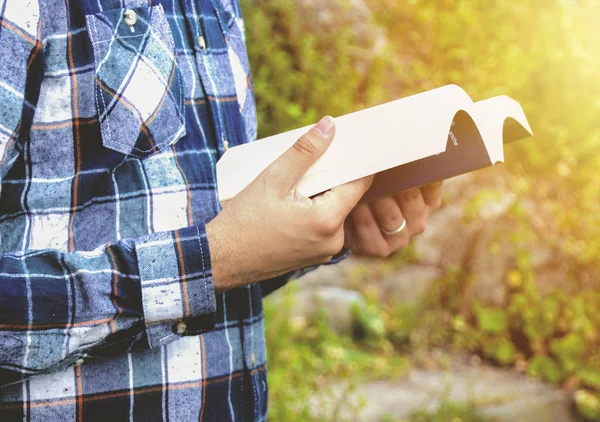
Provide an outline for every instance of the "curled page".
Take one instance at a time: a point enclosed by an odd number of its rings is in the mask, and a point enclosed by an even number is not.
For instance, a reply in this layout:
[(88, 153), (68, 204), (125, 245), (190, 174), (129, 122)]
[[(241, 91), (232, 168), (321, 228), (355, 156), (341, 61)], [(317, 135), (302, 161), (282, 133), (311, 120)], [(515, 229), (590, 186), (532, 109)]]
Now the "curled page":
[[(509, 97), (501, 96), (474, 103), (463, 89), (454, 84), (436, 89), (336, 118), (336, 135), (327, 151), (303, 176), (295, 188), (302, 194), (310, 197), (334, 187), (376, 173), (373, 184), (362, 200), (369, 201), (378, 197), (447, 178), (492, 165), (503, 160), (503, 144), (532, 134), (525, 115), (520, 105)], [(242, 190), (310, 128), (309, 126), (231, 148), (221, 158), (216, 165), (219, 198), (222, 205)]]

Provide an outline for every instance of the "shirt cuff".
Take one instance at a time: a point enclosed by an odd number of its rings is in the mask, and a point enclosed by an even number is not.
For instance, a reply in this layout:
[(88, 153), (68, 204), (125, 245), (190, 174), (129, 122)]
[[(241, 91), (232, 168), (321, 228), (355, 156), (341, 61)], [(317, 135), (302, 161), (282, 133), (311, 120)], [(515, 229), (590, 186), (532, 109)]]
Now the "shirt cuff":
[[(263, 281), (260, 283), (263, 297), (265, 297), (272, 293), (276, 290), (286, 285), (291, 280), (297, 279), (317, 269), (319, 265), (308, 267), (299, 269), (275, 278)], [(330, 260), (322, 265), (328, 265), (335, 264), (347, 258), (351, 254), (351, 250), (348, 248), (344, 248)]]
[(324, 264), (324, 265), (328, 265), (335, 264), (347, 258), (351, 253), (351, 249), (344, 247), (343, 249), (334, 256), (333, 256), (331, 260)]
[(151, 348), (171, 342), (185, 333), (185, 320), (192, 318), (203, 321), (204, 329), (209, 330), (214, 326), (214, 318), (206, 318), (217, 311), (209, 248), (204, 225), (199, 225), (174, 231), (157, 233), (143, 238), (135, 244), (139, 270), (142, 299), (148, 342)]

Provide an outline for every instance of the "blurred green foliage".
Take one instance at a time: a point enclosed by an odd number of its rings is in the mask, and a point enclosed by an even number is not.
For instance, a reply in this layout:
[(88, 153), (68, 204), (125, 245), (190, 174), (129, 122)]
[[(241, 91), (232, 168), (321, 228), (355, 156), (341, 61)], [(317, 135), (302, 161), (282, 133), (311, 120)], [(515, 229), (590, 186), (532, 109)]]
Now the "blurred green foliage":
[[(308, 8), (300, 8), (301, 2), (290, 0), (243, 0), (248, 50), (251, 63), (259, 120), (259, 138), (283, 131), (315, 123), (325, 113), (335, 116), (353, 111), (366, 105), (385, 101), (386, 97), (380, 94), (382, 88), (378, 82), (383, 78), (384, 67), (371, 68), (367, 75), (355, 69), (355, 59), (358, 52), (355, 47), (360, 41), (358, 35), (350, 28), (338, 23), (322, 29), (315, 24), (317, 12)], [(350, 6), (340, 2), (342, 8)]]
[[(356, 317), (359, 346), (351, 339), (335, 338), (325, 332), (301, 337), (272, 310), (267, 313), (271, 397), (270, 416), (275, 420), (308, 420), (308, 398), (313, 396), (311, 388), (323, 391), (314, 374), (354, 377), (370, 371), (366, 363), (380, 355), (390, 364), (389, 348), (404, 350), (447, 344), (475, 352), (500, 365), (515, 365), (533, 375), (576, 391), (575, 398), (580, 412), (591, 420), (600, 420), (600, 211), (600, 2), (596, 0), (526, 0), (518, 3), (483, 0), (364, 0), (373, 14), (357, 23), (342, 12), (353, 2), (337, 1), (321, 2), (293, 0), (242, 0), (259, 117), (259, 137), (314, 123), (324, 113), (336, 116), (450, 83), (461, 85), (476, 100), (504, 93), (521, 102), (536, 136), (507, 147), (505, 168), (493, 168), (497, 184), (538, 205), (543, 212), (533, 227), (517, 204), (513, 212), (517, 226), (513, 238), (518, 255), (516, 268), (507, 277), (508, 296), (504, 307), (465, 301), (465, 275), (459, 269), (446, 275), (420, 309), (380, 309), (374, 305)], [(525, 238), (551, 245), (561, 262), (569, 289), (542, 293), (530, 263), (529, 251), (521, 246)], [(473, 208), (490, 198), (485, 191), (473, 200)], [(350, 351), (357, 354), (345, 359), (326, 357)], [(322, 14), (335, 3), (342, 9)], [(298, 385), (312, 386), (299, 391)]]
[[(526, 370), (529, 375), (540, 378), (552, 383), (561, 384), (568, 389), (579, 389), (579, 394), (575, 394), (576, 403), (584, 415), (589, 413), (590, 404), (597, 407), (596, 412), (600, 411), (598, 396), (600, 392), (600, 350), (599, 346), (600, 312), (600, 295), (597, 290), (585, 290), (571, 296), (560, 289), (553, 289), (550, 293), (542, 294), (531, 280), (513, 283), (518, 274), (527, 273), (526, 269), (523, 273), (512, 272), (513, 282), (505, 307), (485, 307), (480, 304), (475, 305), (474, 313), (476, 317), (462, 326), (455, 334), (454, 341), (469, 350), (479, 353), (500, 365), (514, 365)], [(592, 420), (600, 420), (599, 414)], [(596, 398), (590, 401), (590, 396)]]
[[(339, 336), (330, 331), (322, 315), (318, 315), (312, 320), (308, 321), (301, 317), (292, 317), (289, 312), (296, 292), (293, 285), (287, 287), (279, 301), (265, 301), (266, 332), (269, 368), (269, 418), (276, 421), (304, 421), (329, 420), (333, 421), (356, 420), (356, 416), (365, 403), (349, 400), (349, 395), (353, 394), (357, 383), (367, 380), (400, 378), (405, 372), (409, 362), (404, 356), (395, 353), (385, 340), (384, 324), (380, 322), (382, 332), (363, 334), (357, 333), (356, 339), (346, 336)], [(373, 318), (367, 315), (362, 318), (367, 324), (376, 325), (369, 321)], [(370, 345), (368, 339), (377, 340)], [(340, 413), (343, 405), (345, 414)]]

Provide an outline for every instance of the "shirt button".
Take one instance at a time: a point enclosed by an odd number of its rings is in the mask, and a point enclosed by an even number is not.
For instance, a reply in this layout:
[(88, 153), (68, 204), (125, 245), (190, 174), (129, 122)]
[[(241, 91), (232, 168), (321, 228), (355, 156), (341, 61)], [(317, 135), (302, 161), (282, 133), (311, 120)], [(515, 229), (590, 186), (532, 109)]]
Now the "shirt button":
[(129, 9), (124, 12), (124, 20), (127, 25), (132, 26), (136, 24), (137, 20), (137, 15), (134, 10)]
[(179, 321), (175, 326), (175, 332), (180, 335), (184, 335), (187, 330), (187, 324), (183, 321)]
[(255, 355), (254, 353), (251, 353), (250, 358), (252, 367), (254, 368), (256, 364), (256, 360)]
[(82, 358), (78, 359), (75, 363), (75, 366), (79, 366), (84, 363), (84, 359)]
[(202, 50), (206, 49), (206, 43), (204, 38), (201, 34), (199, 37), (198, 35), (198, 43), (200, 50)]

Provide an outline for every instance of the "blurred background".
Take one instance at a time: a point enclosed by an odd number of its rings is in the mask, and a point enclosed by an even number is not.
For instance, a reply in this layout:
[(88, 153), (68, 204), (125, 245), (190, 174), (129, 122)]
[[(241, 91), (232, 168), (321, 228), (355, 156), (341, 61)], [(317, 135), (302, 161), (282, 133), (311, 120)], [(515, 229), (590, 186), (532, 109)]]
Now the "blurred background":
[(351, 258), (336, 266), (323, 268), (289, 285), (266, 300), (270, 392), (269, 417), (275, 421), (358, 420), (379, 421), (551, 421), (600, 420), (600, 101), (600, 2), (592, 0), (525, 0), (521, 1), (459, 0), (242, 0), (259, 116), (259, 137), (314, 123), (324, 114), (336, 116), (451, 83), (460, 85), (476, 100), (504, 93), (522, 103), (536, 137), (506, 146), (506, 164), (447, 181), (443, 206), (432, 218), (426, 231), (405, 250), (385, 260)]

